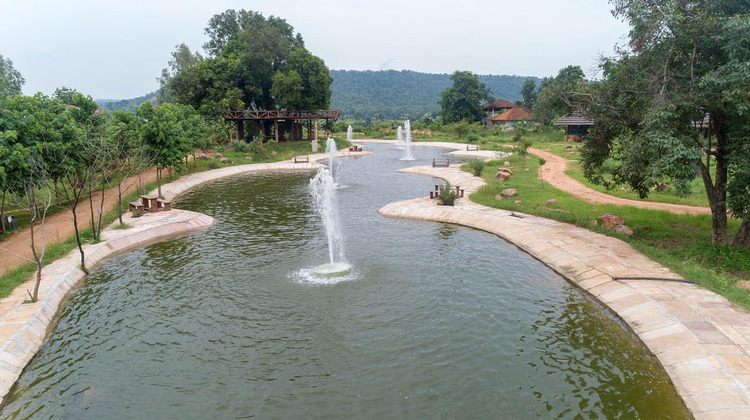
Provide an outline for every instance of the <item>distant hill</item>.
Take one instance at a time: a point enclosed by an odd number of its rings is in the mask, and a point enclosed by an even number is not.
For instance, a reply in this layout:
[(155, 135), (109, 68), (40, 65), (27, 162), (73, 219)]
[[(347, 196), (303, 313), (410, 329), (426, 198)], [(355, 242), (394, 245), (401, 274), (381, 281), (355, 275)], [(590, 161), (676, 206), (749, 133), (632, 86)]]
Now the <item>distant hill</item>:
[[(332, 88), (331, 108), (341, 111), (342, 116), (353, 115), (357, 120), (378, 115), (390, 119), (398, 119), (407, 114), (413, 119), (419, 118), (426, 114), (437, 114), (440, 110), (437, 103), (442, 92), (452, 85), (449, 74), (421, 73), (407, 70), (399, 71), (392, 70), (377, 71), (331, 70), (330, 74), (333, 79)], [(524, 82), (528, 77), (512, 75), (479, 75), (479, 80), (490, 89), (494, 97), (514, 101), (521, 99), (521, 89)], [(157, 92), (153, 92), (137, 98), (122, 100), (103, 99), (97, 101), (102, 109), (109, 110), (119, 109), (130, 110), (148, 100), (154, 104)], [(532, 77), (538, 84), (541, 79)]]
[[(400, 118), (407, 113), (411, 118), (418, 118), (428, 113), (437, 114), (440, 109), (437, 103), (442, 92), (452, 85), (449, 74), (422, 73), (405, 70), (369, 71), (331, 70), (330, 73), (333, 79), (332, 88), (331, 108), (341, 111), (342, 116), (351, 115), (358, 119), (378, 114), (387, 118)], [(521, 99), (521, 89), (524, 81), (529, 77), (500, 75), (479, 75), (479, 80), (490, 89), (494, 97), (514, 101)], [(538, 84), (541, 79), (532, 77)]]
[(104, 110), (110, 111), (119, 109), (128, 111), (132, 111), (135, 107), (139, 107), (144, 102), (151, 101), (153, 105), (156, 101), (156, 96), (158, 91), (154, 91), (143, 96), (136, 98), (120, 100), (114, 99), (96, 99), (97, 104)]

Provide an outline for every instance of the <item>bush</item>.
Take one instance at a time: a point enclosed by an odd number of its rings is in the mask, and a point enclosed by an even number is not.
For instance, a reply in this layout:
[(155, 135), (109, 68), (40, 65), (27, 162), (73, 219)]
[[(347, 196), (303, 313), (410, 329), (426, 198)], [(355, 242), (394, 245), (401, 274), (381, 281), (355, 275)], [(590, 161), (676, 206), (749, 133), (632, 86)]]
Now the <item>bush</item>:
[(481, 176), (482, 171), (485, 165), (485, 162), (479, 159), (472, 159), (467, 162), (472, 169), (476, 177), (477, 176)]
[(450, 183), (446, 181), (446, 184), (439, 186), (438, 203), (439, 205), (454, 206), (455, 201), (457, 197), (457, 194), (455, 190), (452, 190)]
[(246, 153), (250, 152), (250, 148), (249, 144), (243, 141), (235, 140), (234, 140), (229, 144), (230, 148), (233, 152), (240, 153)]
[(479, 138), (479, 136), (475, 134), (470, 134), (467, 136), (467, 140), (470, 142), (476, 142)]

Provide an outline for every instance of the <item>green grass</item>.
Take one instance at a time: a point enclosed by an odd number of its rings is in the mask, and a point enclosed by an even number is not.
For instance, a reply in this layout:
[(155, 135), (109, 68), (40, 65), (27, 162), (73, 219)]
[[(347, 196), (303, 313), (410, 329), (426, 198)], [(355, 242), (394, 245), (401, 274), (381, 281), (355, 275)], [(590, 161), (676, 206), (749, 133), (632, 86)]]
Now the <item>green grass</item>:
[[(252, 163), (273, 162), (287, 160), (297, 155), (311, 154), (311, 146), (309, 142), (300, 142), (268, 143), (259, 151), (244, 153), (234, 153), (227, 147), (223, 148), (222, 154), (230, 160), (230, 164), (221, 164), (215, 160), (203, 160), (191, 161), (182, 173), (173, 174), (173, 180), (190, 173), (201, 172), (219, 167)], [(0, 275), (0, 298), (8, 296), (17, 286), (29, 280), (36, 270), (36, 265), (32, 263), (27, 263)], [(74, 236), (62, 242), (47, 245), (43, 265), (47, 265), (64, 256), (77, 247), (77, 243)], [(138, 201), (139, 196), (145, 191), (151, 191), (157, 187), (157, 183), (149, 183), (141, 190), (134, 191), (122, 198), (122, 215), (128, 211), (128, 201)], [(118, 218), (117, 207), (104, 214), (101, 226), (106, 227)], [(90, 227), (81, 231), (82, 242), (91, 244), (93, 237), (93, 232)], [(341, 149), (350, 145), (348, 141), (336, 139), (337, 147)], [(128, 229), (127, 223), (123, 226), (118, 224), (115, 229)], [(170, 182), (165, 170), (163, 177), (163, 182)], [(18, 229), (28, 225), (28, 218), (25, 225), (19, 224)], [(325, 148), (325, 139), (322, 143), (322, 153)], [(64, 206), (61, 210), (70, 211)]]
[[(494, 175), (501, 161), (489, 162), (482, 173), (488, 184), (470, 197), (472, 201), (492, 207), (532, 214), (573, 224), (624, 240), (649, 257), (687, 278), (694, 281), (744, 307), (750, 309), (750, 293), (735, 286), (738, 281), (750, 280), (750, 248), (711, 244), (711, 215), (677, 215), (667, 212), (609, 205), (597, 205), (582, 201), (537, 179), (538, 160), (531, 158), (525, 162), (530, 171), (521, 170), (505, 182), (495, 180)], [(627, 226), (633, 230), (634, 235), (629, 237), (590, 223), (603, 213), (614, 213), (624, 218)], [(494, 199), (504, 188), (516, 188), (520, 194), (516, 197), (499, 200)], [(730, 220), (730, 236), (740, 227), (738, 220)], [(509, 160), (513, 166), (520, 169), (520, 158), (512, 156)], [(550, 207), (545, 204), (551, 198), (558, 202)], [(514, 204), (519, 199), (522, 204)]]

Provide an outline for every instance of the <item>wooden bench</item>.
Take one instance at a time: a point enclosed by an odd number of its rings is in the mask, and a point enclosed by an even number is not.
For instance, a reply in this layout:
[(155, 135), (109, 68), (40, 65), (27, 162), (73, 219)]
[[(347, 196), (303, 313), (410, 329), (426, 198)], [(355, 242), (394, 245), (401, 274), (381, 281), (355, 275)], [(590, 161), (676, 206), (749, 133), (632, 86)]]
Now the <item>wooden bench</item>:
[(141, 202), (143, 206), (144, 211), (154, 212), (158, 211), (158, 201), (157, 203), (158, 195), (141, 195)]
[(466, 147), (466, 151), (479, 151), (479, 145), (467, 144)]
[(305, 155), (306, 156), (295, 156), (294, 159), (294, 163), (309, 163), (309, 156)]
[(171, 209), (171, 201), (162, 198), (158, 198), (157, 201), (158, 209), (156, 210), (161, 211), (170, 211)]
[[(439, 184), (435, 184), (434, 186), (434, 190), (429, 192), (430, 199), (434, 199), (438, 198), (440, 190), (440, 186)], [(460, 188), (460, 186), (455, 186), (456, 198), (463, 198), (464, 196), (465, 190)]]
[(134, 202), (129, 202), (129, 211), (133, 212), (133, 217), (140, 217), (142, 214), (144, 209), (144, 205), (142, 202), (136, 201)]
[(450, 160), (447, 158), (433, 158), (432, 165), (432, 167), (449, 167), (450, 165)]

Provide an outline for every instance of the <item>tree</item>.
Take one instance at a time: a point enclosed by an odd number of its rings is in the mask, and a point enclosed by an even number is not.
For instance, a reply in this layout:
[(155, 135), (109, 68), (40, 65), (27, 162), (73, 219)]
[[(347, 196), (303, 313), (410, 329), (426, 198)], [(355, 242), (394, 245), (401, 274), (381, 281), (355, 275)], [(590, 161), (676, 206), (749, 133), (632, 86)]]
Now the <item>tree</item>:
[(0, 98), (13, 96), (21, 94), (21, 89), (25, 82), (24, 78), (21, 75), (13, 66), (11, 59), (5, 59), (0, 53)]
[(750, 204), (747, 199), (750, 185), (746, 164), (750, 161), (750, 130), (746, 116), (750, 108), (750, 50), (746, 36), (750, 30), (750, 3), (730, 0), (614, 0), (614, 14), (630, 23), (630, 51), (623, 51), (617, 57), (603, 61), (604, 80), (585, 89), (574, 89), (568, 98), (572, 104), (585, 111), (595, 122), (593, 129), (585, 139), (582, 153), (584, 172), (589, 179), (602, 182), (605, 160), (613, 156), (618, 163), (612, 172), (615, 182), (628, 184), (644, 198), (653, 184), (671, 180), (685, 190), (690, 179), (700, 176), (703, 180), (712, 214), (712, 239), (714, 243), (728, 243), (727, 213), (741, 220), (741, 226), (733, 242), (738, 245), (750, 246)]
[(586, 85), (584, 74), (580, 67), (570, 65), (559, 70), (556, 77), (543, 79), (534, 101), (534, 113), (537, 119), (545, 123), (564, 115), (571, 113), (573, 109), (571, 104), (573, 100), (570, 98), (571, 92), (581, 91)]
[(530, 109), (534, 107), (538, 94), (536, 90), (536, 81), (531, 78), (527, 78), (524, 82), (521, 90), (521, 94), (523, 98), (522, 102), (524, 106)]
[(481, 120), (484, 115), (482, 103), (492, 100), (491, 93), (487, 87), (479, 81), (478, 76), (468, 71), (456, 71), (451, 76), (452, 86), (443, 91), (439, 103), (443, 120), (445, 124), (451, 124), (466, 119), (470, 122), (477, 122)]
[(115, 174), (114, 174), (118, 189), (117, 205), (118, 211), (118, 218), (121, 225), (124, 224), (122, 217), (122, 182), (126, 179), (133, 173), (140, 173), (147, 168), (146, 159), (142, 155), (142, 149), (138, 134), (138, 121), (134, 113), (121, 110), (116, 110), (108, 114), (106, 130), (106, 134), (108, 142), (108, 146), (111, 151), (112, 163)]
[(193, 107), (209, 120), (214, 120), (228, 109), (276, 109), (280, 107), (290, 109), (319, 109), (328, 107), (331, 94), (330, 88), (331, 78), (323, 61), (308, 52), (300, 35), (294, 33), (294, 28), (283, 19), (271, 16), (267, 18), (258, 12), (229, 10), (211, 18), (205, 31), (210, 39), (204, 46), (208, 57), (202, 60), (197, 54), (193, 54), (184, 46), (179, 46), (170, 62), (171, 70), (164, 69), (161, 80), (164, 98)]

